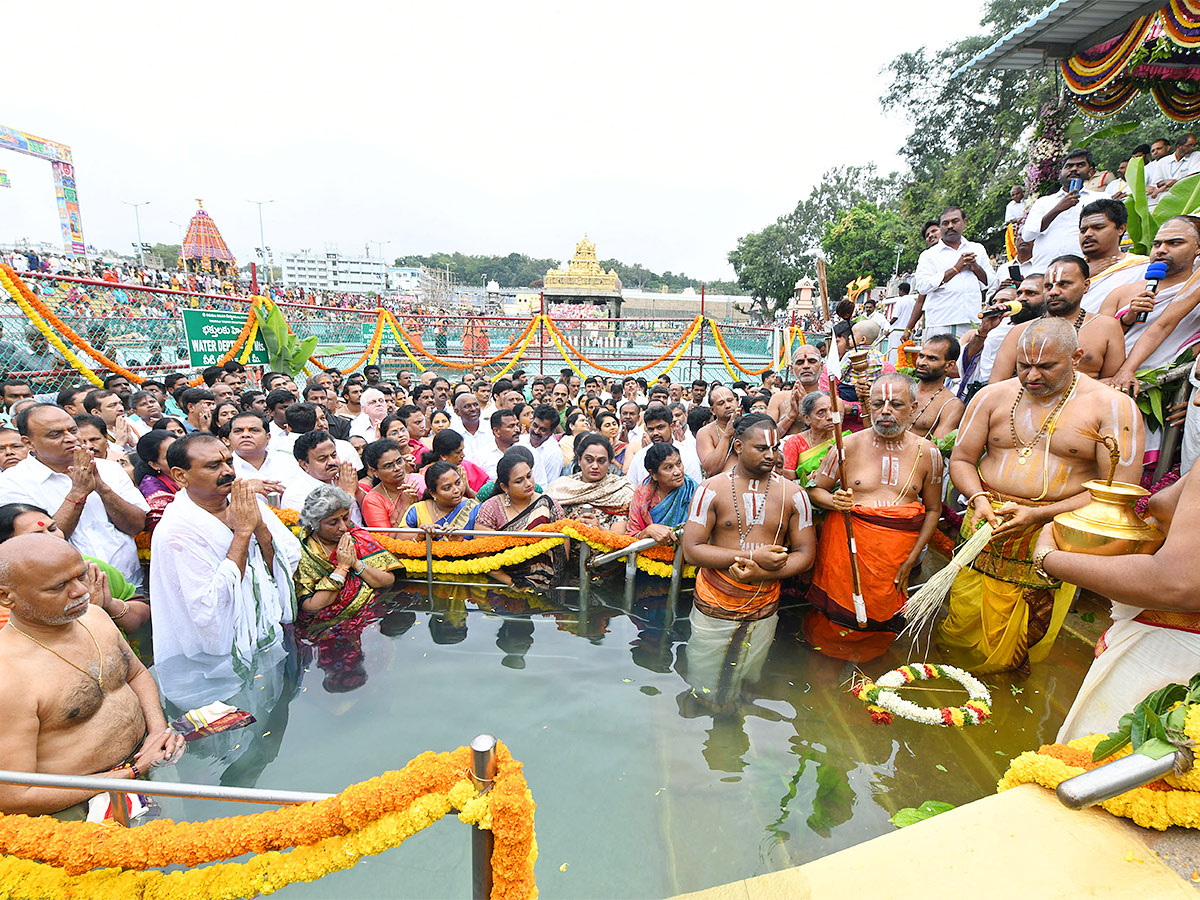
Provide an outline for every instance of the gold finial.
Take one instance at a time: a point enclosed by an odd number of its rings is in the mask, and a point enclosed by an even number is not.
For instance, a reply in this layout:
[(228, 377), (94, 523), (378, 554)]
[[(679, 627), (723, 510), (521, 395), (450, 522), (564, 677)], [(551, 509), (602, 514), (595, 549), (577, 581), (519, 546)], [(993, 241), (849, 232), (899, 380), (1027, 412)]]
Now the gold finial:
[(200, 209), (203, 209), (203, 203), (202, 199), (196, 197), (196, 201)]

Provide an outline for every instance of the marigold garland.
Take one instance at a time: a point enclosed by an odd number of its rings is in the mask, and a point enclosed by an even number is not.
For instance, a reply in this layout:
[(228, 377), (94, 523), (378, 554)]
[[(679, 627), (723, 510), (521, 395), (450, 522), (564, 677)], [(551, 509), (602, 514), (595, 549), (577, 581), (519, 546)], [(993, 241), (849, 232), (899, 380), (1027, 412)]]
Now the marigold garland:
[(144, 381), (142, 377), (118, 365), (81, 338), (49, 309), (24, 283), (10, 266), (0, 264), (0, 268), (5, 272), (24, 298), (47, 322), (76, 347), (89, 355), (104, 368), (127, 379), (134, 384), (140, 384)]
[(377, 313), (374, 332), (363, 354), (350, 366), (340, 370), (345, 374), (351, 373), (368, 361), (377, 350), (382, 338), (382, 330), (385, 317), (385, 311), (381, 309), (376, 311)]
[(754, 377), (760, 376), (772, 368), (772, 362), (769, 361), (765, 366), (757, 370), (750, 370), (742, 366), (733, 355), (721, 333), (720, 329), (716, 322), (710, 318), (708, 322), (719, 350), (722, 350), (724, 355), (732, 362), (735, 367), (745, 374)]
[(395, 324), (404, 336), (417, 351), (440, 365), (459, 370), (465, 370), (470, 369), (477, 365), (487, 366), (501, 360), (519, 344), (533, 329), (540, 316), (534, 318), (526, 327), (524, 331), (502, 351), (496, 355), (480, 362), (474, 361), (462, 365), (435, 355), (425, 350), (421, 342), (414, 340), (405, 328), (397, 320)]
[(97, 388), (103, 386), (102, 380), (75, 356), (49, 327), (28, 302), (14, 283), (9, 278), (4, 268), (0, 268), (0, 283), (35, 327), (63, 357), (67, 362)]
[(513, 357), (493, 377), (493, 382), (504, 376), (522, 357), (525, 353), (534, 335), (534, 327), (541, 318), (540, 314), (533, 322), (520, 347)]
[[(1200, 794), (1196, 790), (1183, 787), (1175, 776), (1168, 777), (1128, 791), (1099, 804), (1105, 810), (1115, 815), (1130, 819), (1137, 825), (1162, 831), (1173, 825), (1200, 829)], [(1091, 762), (1092, 751), (1107, 735), (1090, 735), (1069, 742), (1065, 745), (1044, 745), (1036, 751), (1026, 751), (1012, 761), (998, 784), (997, 791), (1003, 791), (1021, 784), (1034, 783), (1053, 790), (1063, 781), (1110, 761), (1127, 755), (1131, 752), (1128, 746), (1099, 763)], [(1195, 709), (1189, 712), (1187, 732), (1190, 738), (1196, 730)], [(1195, 781), (1188, 781), (1190, 785), (1197, 786)]]
[[(138, 898), (170, 900), (247, 897), (270, 893), (296, 881), (311, 881), (355, 864), (359, 858), (388, 850), (457, 808), (460, 820), (494, 832), (492, 898), (519, 900), (537, 897), (533, 866), (537, 855), (533, 818), (535, 806), (520, 765), (502, 744), (497, 745), (497, 772), (490, 792), (480, 796), (463, 774), (470, 762), (469, 747), (442, 754), (423, 753), (402, 769), (355, 785), (329, 799), (250, 815), (183, 824), (159, 819), (133, 830), (84, 822), (60, 822), (50, 817), (0, 816), (0, 896), (31, 898)], [(233, 858), (248, 853), (260, 854), (244, 864), (219, 864), (197, 868), (200, 863)], [(178, 864), (192, 868), (164, 874), (151, 868)]]
[(394, 314), (389, 312), (387, 322), (390, 329), (396, 339), (397, 343), (413, 365), (417, 367), (418, 371), (425, 372), (426, 368), (413, 354), (401, 336)]
[(666, 351), (657, 358), (644, 366), (628, 370), (622, 370), (610, 368), (596, 362), (577, 349), (548, 316), (544, 317), (545, 323), (552, 333), (556, 333), (570, 351), (582, 361), (599, 370), (609, 374), (624, 376), (638, 373), (654, 367), (673, 354), (689, 335), (693, 329), (702, 321), (698, 314), (680, 336)]

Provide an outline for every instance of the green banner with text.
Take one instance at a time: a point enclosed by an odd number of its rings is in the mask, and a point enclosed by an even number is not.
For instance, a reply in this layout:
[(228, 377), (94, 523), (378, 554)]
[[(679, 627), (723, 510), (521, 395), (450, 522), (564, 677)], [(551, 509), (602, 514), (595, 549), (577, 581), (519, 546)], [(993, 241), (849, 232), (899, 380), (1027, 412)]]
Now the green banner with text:
[[(246, 321), (245, 312), (190, 309), (182, 309), (183, 324), (190, 366), (203, 367), (214, 365), (235, 343)], [(268, 355), (260, 334), (256, 335), (249, 363), (254, 364), (268, 364)]]

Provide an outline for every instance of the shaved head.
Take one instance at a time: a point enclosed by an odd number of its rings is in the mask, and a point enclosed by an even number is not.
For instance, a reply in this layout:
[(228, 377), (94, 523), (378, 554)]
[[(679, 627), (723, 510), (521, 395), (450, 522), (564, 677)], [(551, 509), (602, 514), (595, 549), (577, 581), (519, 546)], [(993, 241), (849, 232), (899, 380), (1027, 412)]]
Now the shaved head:
[(61, 538), (43, 533), (30, 533), (14, 537), (0, 544), (0, 605), (10, 609), (15, 620), (42, 625), (64, 625), (83, 615), (88, 609), (88, 594), (82, 580), (87, 570), (79, 551)]
[(1022, 335), (1021, 349), (1026, 352), (1039, 346), (1044, 346), (1048, 352), (1055, 352), (1070, 357), (1078, 348), (1078, 335), (1072, 323), (1065, 319), (1052, 317), (1048, 317), (1033, 321)]

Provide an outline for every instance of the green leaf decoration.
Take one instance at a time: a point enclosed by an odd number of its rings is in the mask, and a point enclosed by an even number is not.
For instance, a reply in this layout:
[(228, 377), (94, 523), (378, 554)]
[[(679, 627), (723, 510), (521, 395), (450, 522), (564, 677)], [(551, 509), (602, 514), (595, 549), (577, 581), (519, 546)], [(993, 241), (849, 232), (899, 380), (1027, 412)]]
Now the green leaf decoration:
[[(1085, 147), (1094, 142), (1102, 142), (1128, 133), (1139, 127), (1137, 122), (1122, 122), (1099, 129), (1088, 134), (1077, 138), (1071, 145)], [(1068, 135), (1072, 134), (1069, 127)], [(1078, 131), (1082, 131), (1082, 125)]]
[(1156, 738), (1152, 738), (1143, 742), (1134, 752), (1153, 759), (1160, 759), (1176, 752), (1176, 747), (1168, 741)]
[(1127, 225), (1128, 233), (1133, 244), (1132, 252), (1148, 255), (1153, 236), (1157, 229), (1150, 211), (1145, 189), (1144, 162), (1140, 156), (1134, 156), (1129, 161), (1126, 173), (1126, 180), (1130, 187), (1130, 195), (1125, 201), (1129, 215), (1129, 220)]
[(940, 801), (926, 800), (917, 808), (903, 808), (890, 818), (891, 822), (899, 828), (903, 828), (956, 808), (953, 804)]
[(1191, 213), (1200, 207), (1200, 174), (1194, 174), (1179, 180), (1160, 200), (1154, 211), (1154, 218), (1160, 224), (1175, 216)]

